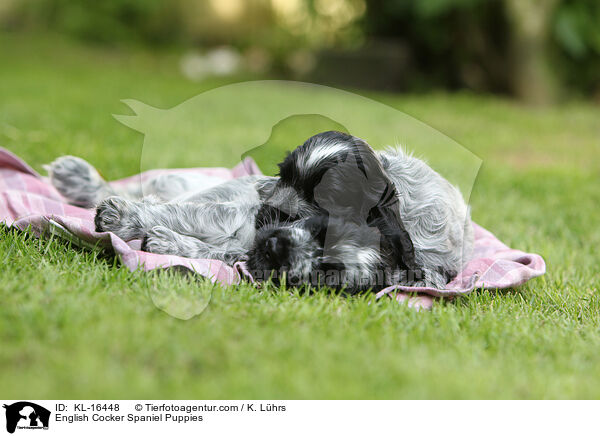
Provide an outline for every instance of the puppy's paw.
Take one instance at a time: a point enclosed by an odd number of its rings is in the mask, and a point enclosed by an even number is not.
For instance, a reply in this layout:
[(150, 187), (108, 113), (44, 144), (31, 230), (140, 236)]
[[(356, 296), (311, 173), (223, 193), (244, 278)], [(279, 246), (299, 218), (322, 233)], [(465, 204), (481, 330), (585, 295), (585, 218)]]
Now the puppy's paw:
[(184, 255), (184, 253), (180, 253), (180, 248), (178, 243), (181, 238), (181, 236), (166, 227), (160, 226), (155, 226), (144, 235), (141, 246), (141, 250), (152, 253), (161, 254)]
[(97, 232), (112, 232), (121, 238), (125, 241), (142, 237), (143, 233), (143, 227), (140, 212), (140, 208), (135, 202), (127, 200), (121, 197), (114, 196), (101, 201), (97, 208), (94, 223)]
[(98, 173), (94, 167), (84, 160), (80, 158), (72, 156), (62, 156), (44, 167), (48, 173), (51, 183), (71, 204), (88, 208), (94, 207), (101, 198), (105, 195), (108, 188), (107, 184)]

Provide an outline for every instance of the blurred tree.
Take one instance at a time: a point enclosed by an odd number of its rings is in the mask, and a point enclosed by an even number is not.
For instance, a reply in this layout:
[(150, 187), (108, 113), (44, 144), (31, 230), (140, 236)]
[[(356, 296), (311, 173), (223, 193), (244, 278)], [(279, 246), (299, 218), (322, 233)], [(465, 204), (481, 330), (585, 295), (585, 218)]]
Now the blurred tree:
[(510, 80), (512, 92), (521, 99), (531, 103), (546, 103), (554, 99), (556, 91), (556, 85), (549, 59), (549, 35), (551, 31), (551, 23), (557, 0), (505, 0), (507, 14), (510, 24), (511, 64)]

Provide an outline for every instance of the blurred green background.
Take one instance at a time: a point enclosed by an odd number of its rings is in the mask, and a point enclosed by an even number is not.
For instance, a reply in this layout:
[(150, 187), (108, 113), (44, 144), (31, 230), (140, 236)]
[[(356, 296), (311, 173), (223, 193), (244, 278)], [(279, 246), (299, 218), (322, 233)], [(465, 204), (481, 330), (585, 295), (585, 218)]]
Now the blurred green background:
[(600, 3), (596, 0), (193, 0), (1, 0), (0, 5), (0, 29), (9, 32), (57, 33), (91, 43), (116, 47), (143, 45), (158, 49), (178, 49), (181, 53), (180, 69), (190, 79), (196, 80), (212, 75), (223, 76), (237, 73), (298, 79), (334, 85), (373, 89), (422, 91), (434, 88), (456, 89), (463, 88), (509, 95), (533, 103), (545, 103), (573, 96), (600, 100)]

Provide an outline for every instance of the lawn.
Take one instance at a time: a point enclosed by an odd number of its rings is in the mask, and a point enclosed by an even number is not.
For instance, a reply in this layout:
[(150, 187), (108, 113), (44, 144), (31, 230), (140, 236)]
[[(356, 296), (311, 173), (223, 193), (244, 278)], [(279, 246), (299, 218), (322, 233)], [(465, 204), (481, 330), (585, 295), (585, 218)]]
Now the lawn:
[[(0, 392), (4, 398), (422, 398), (600, 398), (600, 268), (598, 210), (600, 199), (600, 107), (585, 102), (566, 102), (556, 107), (532, 108), (499, 98), (464, 94), (433, 93), (426, 95), (368, 94), (427, 123), (457, 141), (484, 160), (470, 199), (474, 219), (513, 247), (542, 254), (547, 262), (548, 274), (514, 290), (480, 291), (454, 301), (437, 303), (431, 312), (418, 312), (388, 300), (374, 301), (371, 295), (349, 298), (328, 294), (304, 295), (288, 290), (258, 290), (248, 286), (224, 288), (168, 274), (131, 273), (108, 256), (75, 249), (58, 240), (42, 241), (2, 228), (0, 239)], [(74, 154), (90, 160), (109, 180), (139, 172), (143, 135), (116, 122), (112, 113), (129, 113), (119, 100), (130, 97), (166, 109), (217, 85), (223, 81), (189, 82), (178, 73), (177, 54), (85, 47), (53, 38), (0, 36), (0, 144), (23, 157), (37, 169), (61, 154)], [(152, 304), (151, 293), (170, 288), (193, 300), (213, 291), (209, 305), (202, 314), (186, 322), (168, 315)], [(210, 162), (211, 146), (202, 149)], [(215, 125), (216, 133), (231, 126)]]

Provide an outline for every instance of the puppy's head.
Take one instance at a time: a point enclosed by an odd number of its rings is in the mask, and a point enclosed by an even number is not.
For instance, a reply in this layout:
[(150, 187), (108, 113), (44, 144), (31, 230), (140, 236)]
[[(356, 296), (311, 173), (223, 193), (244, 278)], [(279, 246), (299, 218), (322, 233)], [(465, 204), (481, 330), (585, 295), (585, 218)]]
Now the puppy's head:
[[(360, 139), (344, 133), (331, 131), (315, 135), (287, 156), (280, 166), (279, 178), (257, 215), (257, 233), (253, 249), (249, 254), (249, 268), (262, 277), (268, 278), (268, 272), (281, 271), (304, 282), (323, 285), (321, 273), (331, 272), (330, 286), (356, 285), (356, 280), (341, 276), (356, 273), (364, 281), (365, 271), (376, 268), (397, 269), (414, 269), (414, 253), (412, 243), (400, 217), (396, 189), (385, 173), (377, 156), (368, 144)], [(312, 273), (313, 278), (305, 278)], [(368, 284), (358, 287), (368, 288)]]
[(285, 274), (287, 283), (297, 285), (304, 283), (318, 284), (318, 280), (315, 276), (311, 278), (311, 274), (319, 269), (323, 253), (323, 245), (320, 236), (322, 225), (328, 219), (322, 215), (305, 219), (301, 219), (290, 222), (276, 222), (257, 229), (254, 244), (248, 255), (247, 267), (255, 279), (260, 280), (270, 279), (278, 285)]

